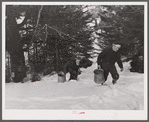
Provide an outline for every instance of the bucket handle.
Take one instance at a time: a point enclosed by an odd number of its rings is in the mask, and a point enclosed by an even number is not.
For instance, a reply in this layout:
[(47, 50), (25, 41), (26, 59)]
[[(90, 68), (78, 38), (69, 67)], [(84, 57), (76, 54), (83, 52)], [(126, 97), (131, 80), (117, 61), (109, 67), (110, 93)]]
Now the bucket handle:
[(97, 69), (99, 69), (103, 71), (105, 71), (103, 69), (98, 67)]

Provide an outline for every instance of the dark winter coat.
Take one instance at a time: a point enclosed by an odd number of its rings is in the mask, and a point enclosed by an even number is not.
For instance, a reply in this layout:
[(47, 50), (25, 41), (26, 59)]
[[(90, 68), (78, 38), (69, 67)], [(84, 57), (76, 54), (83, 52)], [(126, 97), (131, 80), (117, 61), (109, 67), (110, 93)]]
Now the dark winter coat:
[(68, 71), (70, 74), (70, 79), (69, 80), (73, 79), (76, 80), (77, 80), (78, 75), (82, 72), (78, 72), (81, 70), (79, 70), (80, 66), (75, 64), (77, 63), (74, 61), (70, 61), (72, 62), (69, 62), (65, 64), (63, 72), (66, 74)]
[(112, 47), (107, 47), (109, 48), (105, 48), (99, 55), (97, 59), (97, 64), (101, 66), (102, 67), (104, 67), (104, 70), (108, 70), (110, 67), (114, 66), (114, 65), (117, 61), (117, 65), (118, 64), (120, 68), (123, 68), (122, 62), (121, 61), (120, 56), (118, 52), (113, 51)]
[(79, 64), (81, 68), (87, 68), (93, 65), (91, 64), (94, 63), (87, 58), (84, 58), (80, 60), (80, 64)]
[(92, 61), (88, 60), (90, 59), (84, 58), (82, 60), (81, 58), (79, 65), (76, 65), (76, 61), (74, 60), (72, 60), (68, 62), (65, 64), (63, 72), (66, 74), (68, 71), (70, 74), (70, 80), (73, 79), (77, 79), (78, 75), (82, 74), (81, 73), (80, 67), (81, 68), (86, 68), (91, 66), (92, 65)]
[(68, 72), (73, 71), (71, 70), (75, 71), (79, 71), (77, 70), (81, 67), (78, 65), (77, 66), (75, 61), (70, 61), (72, 62), (67, 62), (64, 67), (64, 70), (63, 70), (65, 74)]

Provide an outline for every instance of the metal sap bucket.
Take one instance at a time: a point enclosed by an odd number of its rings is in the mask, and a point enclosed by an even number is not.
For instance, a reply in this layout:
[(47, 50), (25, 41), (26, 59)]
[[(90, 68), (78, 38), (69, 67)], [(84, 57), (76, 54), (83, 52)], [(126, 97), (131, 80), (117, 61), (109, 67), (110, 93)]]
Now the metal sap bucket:
[(104, 82), (105, 81), (104, 74), (103, 75), (104, 71), (101, 69), (95, 69), (94, 72), (94, 82), (98, 84), (100, 84)]
[(66, 75), (61, 73), (58, 73), (58, 83), (62, 83), (66, 82)]

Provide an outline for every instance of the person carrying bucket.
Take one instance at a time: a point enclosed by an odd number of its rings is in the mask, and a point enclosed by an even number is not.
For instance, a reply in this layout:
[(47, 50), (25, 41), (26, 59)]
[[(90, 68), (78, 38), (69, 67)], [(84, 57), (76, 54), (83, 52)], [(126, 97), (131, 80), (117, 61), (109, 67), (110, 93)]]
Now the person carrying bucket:
[(112, 82), (114, 86), (115, 82), (116, 84), (118, 79), (119, 79), (119, 75), (115, 66), (116, 61), (121, 70), (119, 71), (123, 71), (123, 65), (119, 55), (118, 50), (119, 50), (121, 46), (122, 45), (116, 42), (112, 44), (112, 47), (108, 47), (103, 50), (98, 56), (97, 61), (98, 69), (103, 69), (104, 73), (104, 77), (105, 81), (106, 81), (109, 74), (110, 73), (113, 79)]

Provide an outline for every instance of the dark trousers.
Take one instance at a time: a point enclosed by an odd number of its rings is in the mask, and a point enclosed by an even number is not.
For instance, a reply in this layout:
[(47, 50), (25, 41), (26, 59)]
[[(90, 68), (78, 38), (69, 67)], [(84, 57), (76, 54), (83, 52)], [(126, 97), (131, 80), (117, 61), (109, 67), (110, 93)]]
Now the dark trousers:
[(119, 78), (119, 74), (117, 72), (115, 65), (111, 65), (108, 63), (103, 63), (101, 68), (104, 70), (104, 75), (105, 81), (106, 81), (109, 74), (110, 73), (113, 79), (118, 80)]
[(71, 78), (68, 80), (74, 79), (72, 80), (77, 80), (78, 74), (78, 70), (69, 69), (70, 77)]

